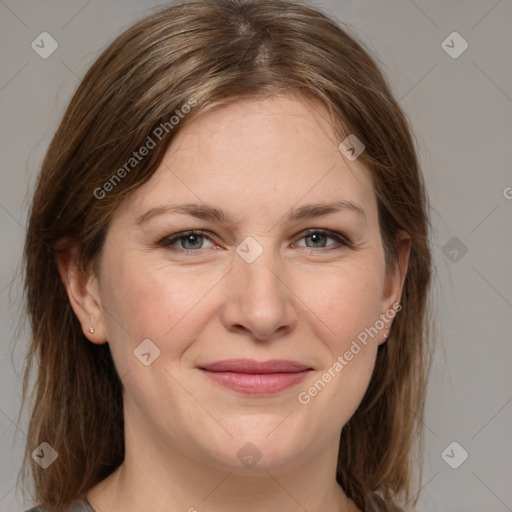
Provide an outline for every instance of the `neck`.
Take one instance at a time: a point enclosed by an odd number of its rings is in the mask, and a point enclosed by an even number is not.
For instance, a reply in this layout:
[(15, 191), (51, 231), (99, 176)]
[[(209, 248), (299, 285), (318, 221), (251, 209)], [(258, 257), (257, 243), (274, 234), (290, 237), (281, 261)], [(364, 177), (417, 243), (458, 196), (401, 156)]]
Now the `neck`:
[(262, 510), (294, 512), (322, 512), (326, 510), (344, 512), (360, 512), (351, 500), (349, 500), (339, 485), (321, 471), (316, 472), (299, 470), (285, 473), (263, 471), (256, 475), (248, 476), (232, 472), (220, 471), (198, 465), (189, 464), (186, 470), (166, 467), (165, 472), (161, 466), (153, 464), (153, 471), (148, 471), (146, 465), (132, 464), (126, 459), (123, 464), (107, 479), (93, 489), (88, 496), (88, 500), (95, 510), (107, 512), (138, 512), (154, 510), (181, 510), (189, 512), (226, 512), (230, 511), (245, 512), (258, 512)]
[[(191, 457), (185, 446), (180, 452), (180, 443), (171, 443), (167, 440), (158, 439), (158, 434), (141, 435), (141, 429), (125, 428), (125, 459), (119, 468), (106, 479), (93, 488), (87, 495), (88, 500), (95, 511), (110, 512), (139, 512), (157, 510), (178, 510), (190, 512), (258, 512), (262, 510), (294, 512), (318, 512), (323, 511), (360, 512), (353, 502), (349, 500), (335, 479), (339, 438), (324, 445), (321, 451), (309, 456), (302, 455), (299, 462), (278, 467), (257, 464), (251, 468), (237, 468), (217, 464), (210, 460)], [(152, 439), (152, 443), (147, 443), (147, 439)]]

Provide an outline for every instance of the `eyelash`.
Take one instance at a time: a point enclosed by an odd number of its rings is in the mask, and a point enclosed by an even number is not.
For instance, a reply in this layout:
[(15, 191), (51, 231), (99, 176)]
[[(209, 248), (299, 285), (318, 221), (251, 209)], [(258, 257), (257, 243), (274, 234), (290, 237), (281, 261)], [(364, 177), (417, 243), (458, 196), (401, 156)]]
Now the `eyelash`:
[[(191, 255), (195, 253), (199, 252), (203, 249), (187, 249), (172, 247), (172, 244), (191, 235), (205, 237), (214, 243), (207, 231), (201, 230), (191, 230), (181, 232), (165, 237), (158, 242), (158, 245), (162, 247), (179, 253)], [(352, 248), (351, 242), (344, 236), (337, 232), (323, 229), (310, 229), (301, 233), (301, 236), (299, 240), (309, 237), (314, 234), (318, 234), (334, 240), (342, 247), (335, 247), (335, 245), (317, 249), (309, 247), (303, 247), (311, 252), (315, 252), (339, 249), (346, 248)]]

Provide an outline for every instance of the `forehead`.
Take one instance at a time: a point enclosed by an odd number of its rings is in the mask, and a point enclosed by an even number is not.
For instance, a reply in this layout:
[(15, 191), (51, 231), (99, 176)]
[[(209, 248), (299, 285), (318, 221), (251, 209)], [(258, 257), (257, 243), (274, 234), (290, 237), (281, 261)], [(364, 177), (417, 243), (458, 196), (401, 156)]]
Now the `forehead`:
[(214, 204), (228, 210), (232, 208), (236, 214), (242, 210), (263, 215), (264, 211), (288, 210), (292, 207), (305, 203), (344, 200), (365, 204), (370, 208), (376, 205), (369, 171), (360, 160), (351, 162), (343, 157), (338, 148), (338, 142), (329, 121), (327, 109), (320, 103), (291, 96), (281, 95), (266, 99), (237, 101), (205, 113), (182, 129), (169, 146), (161, 164), (149, 181), (132, 194), (130, 205), (132, 211), (181, 200)]
[(167, 158), (210, 158), (229, 169), (235, 163), (245, 162), (244, 168), (256, 164), (265, 164), (265, 168), (278, 166), (289, 161), (297, 165), (300, 160), (305, 159), (305, 164), (310, 166), (317, 160), (340, 161), (337, 139), (329, 122), (327, 108), (317, 100), (306, 99), (293, 95), (280, 94), (266, 99), (242, 100), (219, 106), (203, 114), (179, 133), (172, 143), (167, 154)]

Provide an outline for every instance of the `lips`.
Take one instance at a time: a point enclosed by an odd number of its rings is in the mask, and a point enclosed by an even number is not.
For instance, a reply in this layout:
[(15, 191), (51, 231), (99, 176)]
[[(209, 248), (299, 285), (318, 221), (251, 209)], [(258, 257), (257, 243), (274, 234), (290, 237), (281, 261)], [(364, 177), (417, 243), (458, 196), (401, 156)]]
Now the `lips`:
[(265, 395), (274, 394), (289, 388), (301, 382), (313, 368), (298, 362), (287, 360), (271, 360), (262, 362), (246, 359), (232, 359), (207, 364), (200, 367), (201, 371), (211, 380), (230, 389), (244, 394)]
[(232, 359), (228, 360), (220, 361), (202, 366), (201, 369), (214, 372), (230, 372), (250, 374), (290, 373), (305, 371), (312, 368), (297, 362), (285, 360), (271, 360), (262, 362), (246, 359)]

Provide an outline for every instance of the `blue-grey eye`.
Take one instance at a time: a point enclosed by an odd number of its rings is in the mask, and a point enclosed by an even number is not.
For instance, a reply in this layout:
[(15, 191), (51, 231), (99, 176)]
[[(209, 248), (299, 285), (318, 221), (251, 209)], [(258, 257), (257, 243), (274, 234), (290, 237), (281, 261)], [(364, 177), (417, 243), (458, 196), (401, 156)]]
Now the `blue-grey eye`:
[[(344, 246), (349, 245), (346, 239), (339, 234), (338, 233), (321, 230), (311, 230), (308, 232), (303, 234), (302, 239), (311, 241), (313, 245), (309, 245), (306, 241), (306, 247), (311, 248), (326, 248), (340, 244)], [(334, 240), (337, 243), (333, 244), (326, 245), (326, 240), (328, 239)]]
[[(164, 247), (174, 247), (178, 250), (183, 250), (192, 251), (205, 248), (204, 245), (205, 240), (210, 240), (210, 238), (201, 231), (191, 231), (187, 232), (181, 232), (165, 238), (158, 244)], [(175, 246), (179, 242), (181, 246)]]

